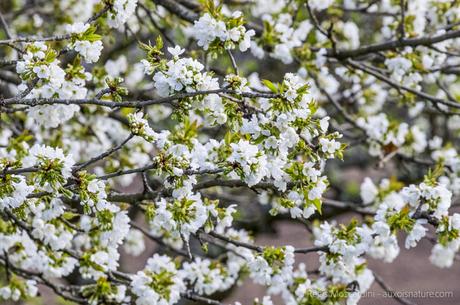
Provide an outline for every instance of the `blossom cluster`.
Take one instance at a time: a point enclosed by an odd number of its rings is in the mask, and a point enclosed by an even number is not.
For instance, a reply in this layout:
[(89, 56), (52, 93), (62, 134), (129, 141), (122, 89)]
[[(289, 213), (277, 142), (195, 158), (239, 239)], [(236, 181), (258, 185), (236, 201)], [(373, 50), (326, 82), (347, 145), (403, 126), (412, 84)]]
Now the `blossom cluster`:
[(243, 24), (242, 16), (242, 12), (236, 11), (229, 16), (216, 11), (212, 11), (209, 13), (205, 13), (199, 20), (195, 21), (193, 26), (189, 31), (190, 35), (197, 40), (197, 44), (205, 50), (222, 45), (224, 49), (229, 50), (234, 49), (237, 45), (241, 52), (244, 52), (250, 48), (251, 42), (251, 37), (255, 35), (255, 31), (251, 29), (247, 30)]
[[(26, 53), (24, 57), (16, 62), (16, 71), (24, 81), (38, 81), (37, 86), (29, 92), (26, 83), (19, 85), (17, 90), (26, 94), (26, 97), (35, 98), (33, 97), (48, 98), (56, 97), (64, 99), (72, 97), (75, 98), (86, 98), (87, 90), (85, 86), (86, 81), (91, 77), (79, 63), (75, 61), (75, 66), (70, 65), (68, 69), (62, 69), (56, 51), (43, 42), (35, 42), (26, 46)], [(42, 105), (30, 108), (28, 112), (30, 116), (30, 128), (34, 128), (35, 124), (42, 125), (47, 128), (54, 128), (72, 118), (79, 109), (77, 105), (59, 105)]]
[(71, 24), (67, 26), (67, 32), (73, 36), (73, 40), (75, 40), (70, 46), (84, 58), (88, 62), (95, 62), (99, 59), (103, 46), (99, 35), (94, 34), (95, 28), (89, 25), (88, 23), (84, 24), (81, 22), (76, 22), (78, 23)]

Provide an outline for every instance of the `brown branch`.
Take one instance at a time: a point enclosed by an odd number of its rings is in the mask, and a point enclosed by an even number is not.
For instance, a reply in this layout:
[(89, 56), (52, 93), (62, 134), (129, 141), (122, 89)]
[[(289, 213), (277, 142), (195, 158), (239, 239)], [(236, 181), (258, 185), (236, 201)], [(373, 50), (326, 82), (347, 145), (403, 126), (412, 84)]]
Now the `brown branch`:
[(355, 61), (351, 60), (347, 60), (346, 63), (350, 66), (354, 68), (362, 71), (371, 75), (393, 87), (397, 89), (403, 90), (418, 96), (427, 100), (434, 104), (438, 103), (447, 106), (455, 108), (460, 110), (460, 104), (455, 101), (445, 100), (428, 94), (397, 83), (385, 76), (370, 69), (364, 65)]
[[(0, 45), (7, 45), (13, 43), (33, 42), (44, 41), (42, 42), (51, 41), (59, 41), (66, 40), (72, 38), (73, 34), (66, 34), (62, 35), (58, 35), (47, 37), (33, 37), (35, 36), (24, 37), (12, 38), (4, 40), (0, 40)], [(90, 18), (84, 23), (89, 24), (95, 21), (103, 15), (109, 10), (110, 6), (105, 6), (103, 9)]]
[(92, 164), (105, 158), (110, 155), (119, 150), (131, 140), (134, 136), (131, 132), (130, 135), (123, 141), (119, 144), (103, 153), (97, 156), (92, 158), (84, 163), (78, 164), (72, 169), (74, 173)]
[(373, 273), (374, 277), (376, 281), (382, 289), (383, 289), (393, 298), (401, 304), (406, 305), (417, 305), (417, 304), (405, 298), (399, 297), (397, 293), (389, 287), (379, 275), (374, 272)]
[(356, 49), (350, 50), (343, 50), (337, 51), (335, 55), (332, 49), (327, 49), (327, 55), (336, 59), (341, 60), (358, 57), (369, 54), (398, 49), (399, 48), (410, 47), (425, 46), (429, 46), (443, 41), (460, 37), (460, 30), (455, 30), (442, 34), (434, 36), (427, 36), (418, 38), (404, 39), (399, 39), (393, 40), (386, 42), (369, 45), (361, 47)]

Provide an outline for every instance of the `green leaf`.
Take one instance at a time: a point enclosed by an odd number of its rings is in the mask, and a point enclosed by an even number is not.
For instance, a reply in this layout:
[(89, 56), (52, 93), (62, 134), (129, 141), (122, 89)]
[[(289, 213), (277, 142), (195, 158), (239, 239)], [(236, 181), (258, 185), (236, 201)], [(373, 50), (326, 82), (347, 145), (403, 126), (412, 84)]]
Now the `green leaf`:
[(80, 40), (84, 40), (88, 41), (93, 42), (101, 40), (102, 36), (98, 34), (95, 33), (97, 29), (96, 28), (95, 26), (91, 26), (82, 34), (81, 35)]
[(158, 35), (156, 39), (156, 48), (158, 49), (162, 49), (164, 44), (162, 39), (160, 35)]
[(322, 215), (322, 204), (321, 200), (317, 198), (318, 199), (313, 200), (312, 202), (313, 204), (316, 208), (319, 214)]
[(232, 138), (232, 134), (230, 131), (226, 133), (224, 138), (225, 144), (229, 145), (231, 142)]
[(306, 84), (304, 85), (298, 89), (297, 88), (297, 93), (300, 94), (306, 93), (308, 90), (310, 86), (308, 85), (310, 84)]
[(66, 211), (68, 212), (64, 212), (62, 216), (65, 220), (70, 220), (80, 215), (77, 213), (72, 212), (70, 211)]
[(278, 90), (276, 86), (271, 81), (264, 79), (262, 81), (266, 87), (270, 89), (273, 93), (278, 93)]

